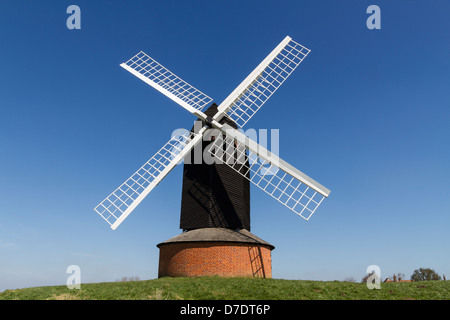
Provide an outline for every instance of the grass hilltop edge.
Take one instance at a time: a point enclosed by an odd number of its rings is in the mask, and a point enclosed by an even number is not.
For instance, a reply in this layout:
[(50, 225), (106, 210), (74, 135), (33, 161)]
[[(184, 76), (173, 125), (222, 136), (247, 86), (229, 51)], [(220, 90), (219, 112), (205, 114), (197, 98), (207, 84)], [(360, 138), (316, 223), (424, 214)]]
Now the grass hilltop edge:
[(235, 278), (208, 277), (190, 278), (167, 278), (138, 281), (94, 283), (82, 283), (80, 289), (68, 289), (66, 285), (58, 286), (34, 287), (0, 292), (0, 300), (450, 300), (450, 281), (426, 281), (402, 283), (380, 283), (380, 289), (369, 289), (365, 283), (360, 283), (341, 281), (320, 281), (269, 279)]

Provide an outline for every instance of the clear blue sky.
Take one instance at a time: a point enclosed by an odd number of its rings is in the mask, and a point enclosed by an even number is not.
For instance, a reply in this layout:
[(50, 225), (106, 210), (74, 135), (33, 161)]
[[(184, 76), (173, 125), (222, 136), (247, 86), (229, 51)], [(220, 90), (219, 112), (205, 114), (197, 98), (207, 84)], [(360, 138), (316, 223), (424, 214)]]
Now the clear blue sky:
[[(195, 119), (189, 113), (118, 66), (141, 50), (220, 103), (259, 62), (287, 35), (312, 50), (303, 63), (248, 124), (246, 128), (280, 129), (280, 156), (331, 190), (330, 196), (307, 223), (255, 187), (251, 193), (252, 232), (276, 247), (272, 254), (273, 277), (289, 279), (342, 280), (351, 277), (360, 282), (369, 265), (379, 265), (383, 279), (399, 271), (409, 277), (417, 267), (430, 267), (450, 277), (450, 146), (450, 1), (421, 1), (108, 1), (8, 1), (0, 3), (0, 290), (36, 286), (66, 284), (68, 265), (80, 265), (82, 283), (112, 281), (128, 275), (148, 279), (157, 278), (159, 254), (156, 244), (179, 234), (182, 170), (179, 165), (114, 232), (92, 209), (158, 150), (176, 128), (190, 128)], [(81, 7), (81, 30), (66, 29), (67, 7), (72, 3)], [(369, 30), (366, 26), (367, 6), (377, 4), (381, 10), (381, 30)]]

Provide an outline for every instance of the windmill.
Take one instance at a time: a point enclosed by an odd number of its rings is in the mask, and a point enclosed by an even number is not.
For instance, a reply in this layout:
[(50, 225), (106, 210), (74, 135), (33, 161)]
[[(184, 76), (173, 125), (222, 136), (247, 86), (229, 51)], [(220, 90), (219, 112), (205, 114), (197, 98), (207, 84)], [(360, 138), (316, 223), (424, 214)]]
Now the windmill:
[[(283, 83), (311, 51), (287, 37), (258, 65), (220, 105), (216, 105), (211, 98), (177, 76), (142, 51), (120, 65), (125, 69), (178, 104), (198, 118), (192, 130), (174, 136), (151, 158), (129, 178), (96, 207), (95, 211), (115, 230), (136, 207), (164, 178), (174, 167), (184, 159), (182, 202), (180, 225), (183, 233), (159, 244), (160, 252), (159, 276), (195, 275), (256, 276), (271, 277), (271, 259), (270, 252), (274, 247), (250, 232), (249, 186), (250, 182), (307, 221), (329, 194), (329, 190), (239, 131)], [(202, 155), (210, 155), (214, 163), (195, 163), (195, 150), (200, 148)], [(208, 106), (207, 111), (201, 111)]]

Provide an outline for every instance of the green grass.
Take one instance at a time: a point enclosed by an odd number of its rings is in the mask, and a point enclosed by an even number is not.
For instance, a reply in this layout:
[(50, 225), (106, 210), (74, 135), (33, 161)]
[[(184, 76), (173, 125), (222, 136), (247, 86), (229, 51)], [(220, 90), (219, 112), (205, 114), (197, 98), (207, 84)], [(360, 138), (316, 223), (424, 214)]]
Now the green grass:
[(81, 300), (256, 300), (374, 300), (450, 300), (450, 281), (429, 281), (406, 283), (381, 283), (381, 289), (369, 290), (365, 283), (359, 283), (335, 281), (315, 281), (268, 279), (203, 277), (199, 278), (164, 278), (142, 281), (81, 284), (81, 289), (70, 290), (65, 286), (55, 286), (8, 290), (0, 293), (0, 300), (68, 300), (72, 299)]

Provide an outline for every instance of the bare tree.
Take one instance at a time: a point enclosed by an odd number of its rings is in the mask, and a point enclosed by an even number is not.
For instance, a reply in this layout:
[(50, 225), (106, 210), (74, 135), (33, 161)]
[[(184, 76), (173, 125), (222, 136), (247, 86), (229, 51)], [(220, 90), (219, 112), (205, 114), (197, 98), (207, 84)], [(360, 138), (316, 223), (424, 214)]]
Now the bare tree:
[(374, 280), (378, 280), (379, 279), (379, 275), (375, 273), (375, 271), (374, 271), (370, 273), (369, 273), (363, 277), (361, 282), (364, 283), (366, 283), (368, 280), (370, 276), (372, 281)]
[(346, 277), (344, 280), (344, 281), (349, 282), (356, 282), (356, 279), (355, 278), (350, 276), (351, 277)]
[(116, 280), (116, 282), (121, 282), (136, 281), (140, 281), (140, 278), (138, 276), (130, 277), (125, 277), (127, 276), (121, 278), (123, 279), (120, 280)]
[(411, 277), (411, 280), (416, 281), (420, 281), (437, 280), (441, 280), (441, 276), (432, 269), (428, 268), (421, 268), (414, 270), (414, 271)]

